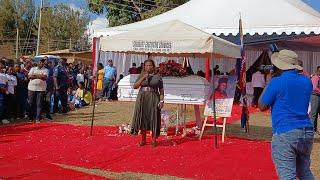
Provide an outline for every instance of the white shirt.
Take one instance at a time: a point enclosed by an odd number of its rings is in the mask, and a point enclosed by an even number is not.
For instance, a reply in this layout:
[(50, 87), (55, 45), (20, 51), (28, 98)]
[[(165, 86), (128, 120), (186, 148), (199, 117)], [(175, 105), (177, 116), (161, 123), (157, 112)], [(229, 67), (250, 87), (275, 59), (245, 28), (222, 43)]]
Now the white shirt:
[(258, 71), (252, 75), (252, 87), (259, 87), (263, 88), (265, 85), (265, 79), (263, 74), (259, 71)]
[[(28, 90), (33, 91), (46, 91), (46, 86), (47, 88), (46, 81), (46, 80), (37, 79), (34, 79), (30, 80), (30, 81), (28, 85)], [(29, 76), (34, 75), (44, 75), (48, 76), (48, 70), (44, 67), (43, 66), (40, 70), (38, 67), (33, 67), (32, 69), (31, 67), (29, 74), (28, 74)]]
[(7, 86), (8, 80), (7, 76), (5, 75), (7, 74), (1, 73), (0, 74), (0, 83), (2, 86), (3, 87)]
[(17, 87), (17, 80), (16, 76), (12, 75), (8, 75), (7, 73), (8, 85), (8, 91), (10, 94), (14, 94), (14, 89), (16, 85)]
[(80, 82), (84, 82), (84, 75), (80, 73), (79, 73), (76, 78), (76, 79), (79, 85)]

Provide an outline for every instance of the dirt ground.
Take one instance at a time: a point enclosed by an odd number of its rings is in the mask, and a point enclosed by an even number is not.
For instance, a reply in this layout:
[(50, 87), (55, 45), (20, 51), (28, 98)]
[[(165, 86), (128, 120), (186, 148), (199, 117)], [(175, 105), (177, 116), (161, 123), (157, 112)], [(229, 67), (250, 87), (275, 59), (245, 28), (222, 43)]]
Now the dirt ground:
[[(134, 103), (130, 102), (98, 102), (95, 109), (94, 126), (105, 125), (118, 125), (130, 123), (131, 121), (134, 107)], [(244, 133), (241, 129), (239, 125), (239, 121), (227, 125), (226, 132), (226, 136), (233, 136), (242, 138), (264, 140), (271, 141), (272, 133), (270, 115), (261, 111), (256, 113), (250, 114), (250, 133)], [(54, 117), (55, 121), (63, 123), (75, 124), (80, 125), (90, 125), (92, 116), (92, 106), (70, 112), (66, 115), (55, 115)], [(312, 154), (312, 160), (311, 167), (316, 179), (320, 179), (320, 137), (315, 139)], [(193, 106), (187, 106), (186, 116), (187, 122), (194, 121), (195, 117), (193, 111)], [(178, 105), (170, 105), (166, 104), (165, 109), (175, 113)], [(200, 108), (200, 112), (203, 112), (203, 108)], [(205, 133), (213, 133), (210, 130)]]

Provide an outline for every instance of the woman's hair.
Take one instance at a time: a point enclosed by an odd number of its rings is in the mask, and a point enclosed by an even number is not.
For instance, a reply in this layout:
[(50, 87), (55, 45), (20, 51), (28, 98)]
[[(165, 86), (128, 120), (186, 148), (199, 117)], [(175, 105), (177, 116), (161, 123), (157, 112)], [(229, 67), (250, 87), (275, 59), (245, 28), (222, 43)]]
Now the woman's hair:
[(98, 64), (98, 68), (99, 68), (103, 69), (103, 65), (104, 64), (100, 63)]
[(85, 87), (85, 83), (84, 82), (81, 82), (78, 84), (83, 86), (81, 87)]
[(154, 68), (155, 66), (155, 62), (153, 60), (149, 59), (148, 59), (144, 61), (144, 67), (147, 62), (151, 62), (153, 65)]
[[(151, 62), (152, 63), (154, 68), (156, 67), (155, 64), (156, 63), (152, 60), (150, 59), (146, 59), (148, 60), (145, 60), (143, 64), (143, 68), (141, 73), (144, 74), (146, 73), (145, 68), (145, 66), (147, 62)], [(154, 69), (154, 73), (155, 71), (157, 69)]]

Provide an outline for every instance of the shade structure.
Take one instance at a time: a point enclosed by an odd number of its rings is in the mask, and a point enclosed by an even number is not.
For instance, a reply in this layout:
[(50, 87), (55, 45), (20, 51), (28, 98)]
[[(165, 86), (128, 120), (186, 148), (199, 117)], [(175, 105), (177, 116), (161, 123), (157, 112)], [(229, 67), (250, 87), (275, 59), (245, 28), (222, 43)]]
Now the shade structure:
[(124, 52), (142, 53), (163, 54), (171, 55), (174, 54), (198, 54), (205, 56), (209, 54), (213, 54), (216, 56), (235, 58), (240, 57), (240, 46), (234, 44), (220, 38), (207, 33), (192, 26), (177, 20), (167, 22), (145, 28), (111, 36), (103, 37), (100, 39), (101, 51)]
[(274, 33), (280, 35), (284, 33), (288, 35), (293, 34), (302, 34), (300, 33), (309, 34), (311, 33), (320, 34), (320, 13), (316, 11), (306, 4), (301, 0), (227, 0), (192, 0), (178, 7), (160, 15), (138, 22), (126, 25), (116, 27), (108, 28), (106, 32), (102, 32), (98, 35), (110, 35), (144, 28), (176, 19), (191, 25), (208, 33), (212, 34), (229, 36), (229, 34), (236, 35), (238, 32), (238, 21), (240, 14), (243, 20), (243, 28), (244, 34), (248, 34), (252, 35), (259, 34), (259, 35), (266, 34), (270, 35)]

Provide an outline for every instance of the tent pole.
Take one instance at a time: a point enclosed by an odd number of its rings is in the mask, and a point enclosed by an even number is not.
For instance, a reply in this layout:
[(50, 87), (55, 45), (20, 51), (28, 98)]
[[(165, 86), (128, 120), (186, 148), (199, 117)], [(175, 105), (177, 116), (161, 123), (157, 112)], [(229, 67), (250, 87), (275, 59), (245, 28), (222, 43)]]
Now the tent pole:
[(205, 79), (210, 82), (210, 58), (206, 58), (205, 61)]
[(95, 85), (93, 95), (93, 99), (92, 106), (93, 104), (92, 110), (91, 125), (90, 135), (92, 136), (93, 134), (93, 124), (95, 111), (96, 99), (96, 88), (97, 76), (95, 76), (94, 79), (94, 87)]
[(214, 118), (214, 135), (215, 133), (214, 142), (214, 146), (217, 150), (218, 146), (218, 143), (217, 138), (218, 140), (217, 133), (217, 124), (216, 126), (217, 122), (216, 110), (215, 95), (215, 89), (214, 84), (215, 86), (214, 69), (214, 64), (213, 53), (211, 53), (212, 66), (212, 70), (210, 71), (212, 71), (211, 76), (212, 80), (211, 81), (213, 85), (213, 99), (212, 103)]
[[(93, 40), (93, 60), (92, 64), (93, 70), (92, 69), (93, 81), (93, 98), (92, 105), (93, 105), (92, 110), (91, 123), (90, 134), (92, 137), (93, 133), (93, 124), (95, 111), (96, 99), (96, 89), (97, 77), (97, 65), (100, 60), (100, 50), (99, 48), (98, 53), (96, 48), (97, 46), (97, 42), (95, 37)], [(97, 58), (96, 54), (97, 52), (98, 57), (97, 59), (96, 56)]]

